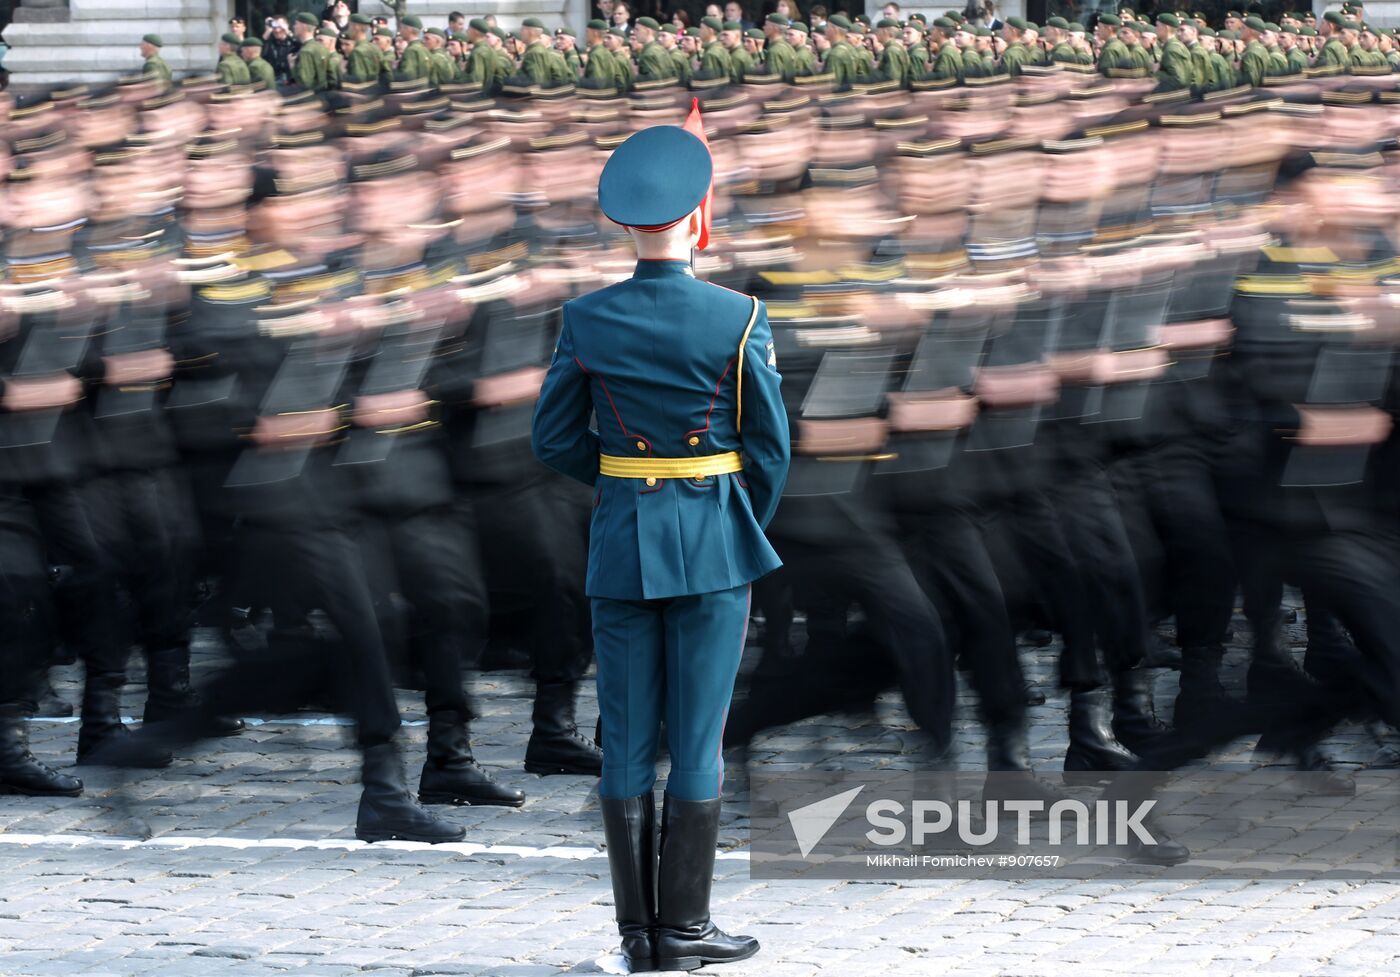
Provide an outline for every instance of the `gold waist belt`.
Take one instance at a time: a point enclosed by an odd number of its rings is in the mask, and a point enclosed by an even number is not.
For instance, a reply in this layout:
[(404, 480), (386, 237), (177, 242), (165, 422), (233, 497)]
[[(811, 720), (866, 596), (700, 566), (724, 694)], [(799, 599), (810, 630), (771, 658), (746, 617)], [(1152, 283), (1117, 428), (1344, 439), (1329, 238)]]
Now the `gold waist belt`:
[(697, 478), (740, 472), (744, 468), (738, 452), (727, 452), (720, 454), (687, 458), (622, 457), (599, 454), (600, 474), (619, 478), (662, 479)]

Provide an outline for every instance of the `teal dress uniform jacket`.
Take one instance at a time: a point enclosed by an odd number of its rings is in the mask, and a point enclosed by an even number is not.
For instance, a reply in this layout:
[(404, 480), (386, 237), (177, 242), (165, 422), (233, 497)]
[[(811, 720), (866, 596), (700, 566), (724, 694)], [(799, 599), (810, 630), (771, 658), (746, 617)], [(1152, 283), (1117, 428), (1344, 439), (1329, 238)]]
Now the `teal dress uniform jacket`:
[[(688, 262), (641, 260), (632, 278), (573, 300), (564, 306), (562, 330), (534, 418), (533, 447), (540, 460), (566, 475), (597, 487), (591, 525), (587, 595), (623, 600), (650, 600), (723, 591), (747, 584), (781, 565), (762, 531), (775, 512), (786, 480), (790, 443), (766, 311), (754, 298), (695, 279)], [(599, 453), (631, 459), (698, 457), (741, 452), (743, 472), (702, 478), (621, 478), (599, 474)], [(597, 431), (589, 429), (589, 414), (596, 415)]]

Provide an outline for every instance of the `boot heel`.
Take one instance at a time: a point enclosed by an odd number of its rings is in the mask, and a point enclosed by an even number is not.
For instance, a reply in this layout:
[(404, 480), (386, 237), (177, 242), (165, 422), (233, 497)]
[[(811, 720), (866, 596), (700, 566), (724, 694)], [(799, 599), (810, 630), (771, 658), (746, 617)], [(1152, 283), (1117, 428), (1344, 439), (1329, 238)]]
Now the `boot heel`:
[(662, 972), (675, 971), (692, 971), (700, 969), (703, 965), (703, 961), (698, 955), (672, 958), (657, 958), (657, 970)]

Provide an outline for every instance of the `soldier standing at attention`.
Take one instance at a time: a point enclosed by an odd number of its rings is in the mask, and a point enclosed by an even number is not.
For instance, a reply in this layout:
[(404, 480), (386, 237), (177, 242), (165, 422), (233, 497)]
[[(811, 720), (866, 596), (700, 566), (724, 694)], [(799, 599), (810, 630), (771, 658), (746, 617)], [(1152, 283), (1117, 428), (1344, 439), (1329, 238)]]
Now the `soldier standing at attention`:
[[(696, 280), (691, 267), (691, 251), (706, 238), (704, 203), (714, 170), (706, 144), (679, 126), (655, 126), (634, 134), (612, 154), (599, 181), (599, 203), (605, 217), (629, 229), (640, 256), (633, 278), (566, 303), (562, 329), (534, 416), (533, 448), (540, 461), (595, 488), (588, 569), (604, 748), (600, 797), (623, 953), (632, 970), (687, 970), (748, 958), (759, 950), (755, 938), (729, 936), (713, 925), (709, 911), (720, 810), (722, 729), (747, 632), (751, 584), (780, 563), (764, 534), (786, 483), (790, 441), (766, 311), (758, 299)], [(671, 756), (658, 853), (655, 841), (655, 760), (663, 717)], [(598, 431), (588, 428), (596, 408)]]
[(225, 85), (250, 85), (251, 79), (247, 65), (239, 56), (240, 39), (232, 33), (226, 33), (221, 36), (218, 49), (220, 57), (216, 70), (221, 83)]
[(1113, 70), (1129, 66), (1129, 53), (1125, 45), (1116, 35), (1123, 23), (1117, 15), (1105, 14), (1100, 16), (1095, 32), (1101, 46), (1097, 64), (1099, 73), (1108, 78)]
[(707, 16), (701, 19), (700, 32), (701, 55), (700, 60), (700, 70), (705, 77), (710, 78), (730, 77), (732, 69), (731, 61), (727, 47), (720, 39), (723, 24), (719, 19), (712, 16)]
[(399, 35), (407, 42), (399, 61), (398, 71), (405, 80), (429, 79), (432, 68), (430, 53), (420, 38), (423, 29), (421, 19), (411, 15), (400, 19)]
[(633, 29), (633, 43), (637, 53), (638, 78), (646, 80), (662, 80), (676, 77), (676, 70), (668, 52), (655, 38), (660, 29), (660, 24), (653, 18), (644, 16), (638, 19)]
[(294, 25), (294, 32), (300, 44), (293, 69), (293, 80), (304, 88), (313, 91), (324, 90), (329, 87), (330, 70), (328, 64), (330, 58), (329, 53), (316, 37), (316, 20), (314, 14), (298, 13)]
[(790, 81), (797, 74), (799, 67), (796, 51), (786, 39), (785, 34), (790, 25), (789, 20), (784, 16), (774, 13), (767, 16), (762, 29), (766, 36), (767, 66), (769, 71), (782, 77), (784, 81)]
[(1158, 15), (1156, 23), (1156, 32), (1162, 44), (1158, 78), (1162, 80), (1170, 79), (1178, 88), (1191, 88), (1193, 80), (1193, 70), (1190, 52), (1185, 45), (1176, 35), (1183, 22), (1174, 14), (1165, 12)]
[(555, 30), (555, 47), (564, 59), (572, 74), (576, 77), (580, 74), (582, 66), (578, 50), (575, 31), (568, 27), (561, 27)]
[(240, 52), (247, 66), (251, 82), (255, 84), (261, 84), (266, 88), (276, 88), (275, 72), (271, 65), (261, 57), (263, 43), (261, 39), (254, 37), (245, 37), (240, 46)]
[(851, 21), (842, 14), (835, 14), (824, 25), (823, 32), (830, 45), (824, 63), (825, 71), (832, 73), (837, 86), (850, 84), (858, 80), (862, 70), (860, 57), (854, 47), (846, 38), (851, 27)]
[(172, 83), (173, 77), (170, 69), (166, 62), (162, 59), (159, 52), (163, 45), (161, 38), (155, 34), (145, 34), (141, 40), (140, 49), (141, 54), (144, 59), (142, 74), (155, 77), (167, 85)]
[(351, 16), (348, 31), (354, 41), (354, 45), (348, 57), (347, 72), (352, 81), (363, 82), (378, 80), (381, 72), (381, 58), (378, 50), (369, 40), (372, 21), (367, 15), (357, 13)]
[(575, 81), (575, 76), (570, 70), (562, 55), (550, 46), (544, 25), (538, 18), (528, 17), (522, 22), (521, 35), (525, 40), (527, 46), (522, 59), (521, 67), (535, 85), (555, 86)]
[(606, 22), (600, 19), (589, 20), (586, 26), (585, 35), (588, 46), (586, 53), (587, 58), (584, 70), (584, 79), (594, 85), (605, 88), (611, 87), (616, 83), (617, 71), (613, 56), (603, 42), (608, 30)]
[(878, 70), (881, 76), (902, 86), (907, 86), (912, 74), (911, 59), (901, 40), (902, 30), (898, 22), (892, 19), (882, 19), (876, 25), (876, 36), (882, 47)]

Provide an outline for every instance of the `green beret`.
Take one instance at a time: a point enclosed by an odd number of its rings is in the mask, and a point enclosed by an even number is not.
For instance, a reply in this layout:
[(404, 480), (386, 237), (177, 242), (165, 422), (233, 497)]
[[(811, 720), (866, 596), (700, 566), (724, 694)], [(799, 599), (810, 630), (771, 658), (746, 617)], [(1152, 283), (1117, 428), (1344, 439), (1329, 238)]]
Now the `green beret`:
[(522, 20), (521, 24), (522, 28), (528, 28), (545, 29), (544, 23), (538, 18), (532, 16)]
[(426, 29), (425, 33), (437, 36), (446, 40), (446, 33), (443, 29), (435, 27)]
[(361, 25), (370, 25), (374, 22), (368, 15), (360, 13), (351, 14), (350, 22)]
[(509, 36), (505, 30), (498, 25), (493, 25), (488, 28), (488, 32), (499, 38), (500, 40), (505, 41)]
[(752, 28), (744, 31), (744, 36), (752, 39), (763, 40), (766, 36), (763, 31), (756, 28)]
[(488, 33), (490, 27), (483, 18), (473, 18), (468, 22), (468, 27), (483, 34)]
[(799, 21), (795, 21), (790, 24), (790, 29), (795, 30), (804, 35), (809, 35), (810, 31), (808, 25)]
[(1005, 19), (1004, 23), (1014, 29), (1023, 31), (1028, 29), (1028, 23), (1024, 18), (1017, 16), (1012, 16)]
[(420, 18), (414, 15), (407, 15), (400, 19), (401, 25), (417, 30), (422, 30), (422, 22)]
[(1280, 32), (1281, 28), (1276, 24), (1272, 22), (1265, 22), (1264, 26), (1264, 30), (1276, 33)]
[(1046, 20), (1046, 26), (1064, 30), (1069, 30), (1069, 22), (1062, 17), (1058, 16), (1052, 16)]
[(263, 42), (260, 38), (250, 36), (243, 39), (240, 46), (243, 47), (255, 47), (260, 48), (263, 46)]
[(1221, 30), (1217, 36), (1221, 39), (1232, 41), (1238, 41), (1240, 38), (1239, 32), (1231, 30)]
[(237, 36), (230, 32), (222, 34), (220, 38), (220, 41), (235, 47), (239, 46), (241, 42)]
[(858, 22), (868, 27), (871, 22), (869, 17), (864, 14), (859, 14), (854, 17), (853, 21)]
[(1111, 27), (1117, 28), (1122, 26), (1122, 21), (1118, 16), (1111, 14), (1102, 14), (1099, 19), (1099, 23), (1107, 25)]
[(143, 42), (150, 44), (158, 48), (163, 47), (163, 42), (159, 35), (153, 34), (145, 34), (142, 38)]
[(1299, 35), (1299, 29), (1291, 25), (1287, 25), (1280, 28), (1281, 32), (1294, 35)]
[(975, 35), (979, 37), (992, 37), (993, 33), (989, 28), (983, 27), (977, 27), (975, 30)]
[(719, 18), (712, 16), (706, 16), (701, 19), (700, 24), (718, 32), (724, 29), (724, 24)]
[(636, 22), (636, 26), (645, 27), (654, 30), (660, 30), (660, 24), (655, 19), (648, 16), (642, 16)]
[(588, 21), (586, 27), (591, 30), (602, 31), (604, 32), (608, 30), (608, 24), (604, 20), (595, 18)]
[(698, 38), (700, 35), (700, 31), (698, 27), (688, 27), (685, 31), (685, 36)]
[(315, 15), (308, 12), (301, 12), (296, 15), (294, 19), (295, 22), (315, 27), (320, 23)]
[(1208, 37), (1215, 37), (1216, 33), (1213, 29), (1204, 25), (1198, 27), (1200, 35)]
[(1348, 23), (1339, 11), (1327, 11), (1323, 17), (1324, 20), (1338, 26), (1343, 26)]
[(771, 13), (764, 19), (768, 23), (772, 23), (783, 28), (790, 26), (790, 22), (788, 18), (780, 14), (775, 13)]
[(1241, 19), (1243, 15), (1240, 11), (1236, 10), (1228, 10), (1225, 15), (1226, 18), (1232, 18)]
[(1263, 20), (1257, 16), (1252, 15), (1244, 19), (1245, 26), (1253, 30), (1261, 32), (1266, 30), (1267, 26)]
[(898, 21), (888, 18), (883, 18), (875, 25), (877, 29), (898, 29), (900, 26)]
[(1035, 22), (1027, 21), (1025, 27), (1027, 31), (1039, 33), (1040, 27)]
[(725, 31), (742, 31), (742, 26), (740, 22), (730, 21), (723, 21), (721, 29)]
[(469, 44), (471, 39), (463, 32), (454, 32), (448, 35), (448, 39), (452, 41), (456, 41), (460, 43)]
[(576, 32), (571, 28), (564, 25), (563, 27), (557, 28), (555, 32), (556, 36), (563, 35), (576, 38), (577, 36)]
[(626, 39), (627, 35), (625, 31), (619, 28), (614, 27), (609, 29), (608, 33), (611, 35)]
[(960, 12), (955, 10), (950, 10), (946, 12), (946, 16), (951, 19), (960, 24), (965, 22), (966, 20), (965, 16)]
[(1304, 26), (1299, 29), (1300, 36), (1311, 37), (1316, 37), (1318, 36), (1317, 32), (1313, 27)]
[(659, 30), (663, 33), (675, 35), (679, 34), (679, 30), (674, 23), (669, 22), (660, 26)]
[(336, 29), (328, 27), (322, 27), (317, 30), (316, 34), (319, 36), (325, 36), (335, 38), (339, 38), (339, 33)]
[(1085, 34), (1086, 32), (1084, 25), (1076, 21), (1077, 22), (1070, 23), (1066, 29), (1071, 33), (1076, 34)]
[(386, 27), (380, 27), (375, 29), (374, 36), (393, 37), (395, 32)]
[(958, 25), (953, 21), (945, 16), (940, 16), (933, 21), (933, 26), (945, 30), (956, 30)]
[(1179, 17), (1170, 12), (1164, 12), (1157, 15), (1157, 22), (1164, 24), (1172, 28), (1176, 28), (1180, 26), (1181, 22)]
[(852, 23), (846, 16), (838, 13), (830, 17), (825, 26), (827, 28), (834, 27), (838, 29), (850, 31)]

